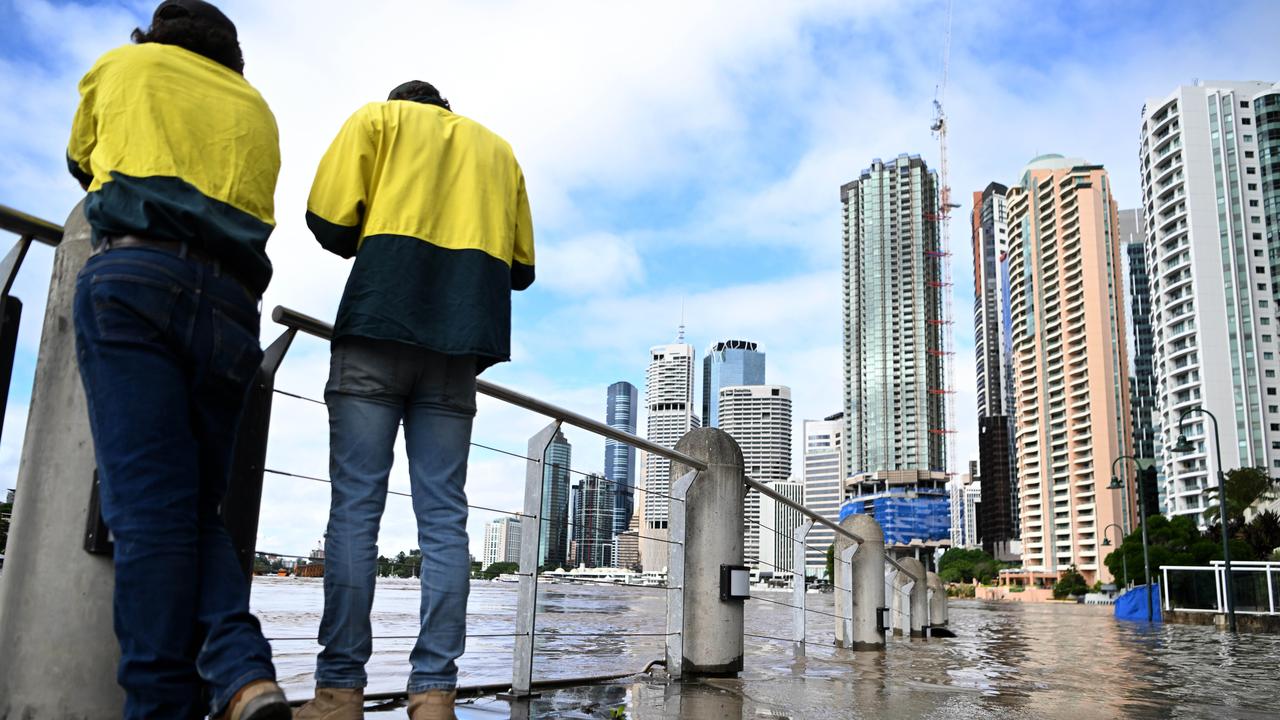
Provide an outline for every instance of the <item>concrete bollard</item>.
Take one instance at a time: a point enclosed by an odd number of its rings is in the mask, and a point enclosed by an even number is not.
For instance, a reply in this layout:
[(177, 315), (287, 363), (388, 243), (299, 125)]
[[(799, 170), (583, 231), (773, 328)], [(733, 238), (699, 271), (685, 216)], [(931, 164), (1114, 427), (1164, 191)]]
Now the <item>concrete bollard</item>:
[[(885, 631), (879, 616), (885, 604), (885, 588), (884, 579), (885, 557), (883, 533), (878, 523), (869, 515), (854, 513), (840, 523), (841, 527), (862, 538), (848, 565), (838, 560), (855, 542), (837, 533), (835, 543), (836, 616), (836, 641), (839, 646), (856, 650), (882, 650), (885, 645)], [(846, 617), (850, 616), (846, 604), (851, 604), (852, 618), (851, 637), (846, 637)]]
[(934, 627), (946, 627), (948, 623), (948, 603), (946, 586), (935, 572), (929, 571), (927, 575), (927, 585), (929, 592), (929, 626)]
[[(899, 589), (902, 596), (902, 601), (907, 608), (908, 622), (900, 626), (904, 629), (909, 627), (910, 637), (924, 637), (924, 631), (929, 610), (927, 594), (928, 590), (925, 567), (918, 559), (908, 557), (898, 561), (903, 571), (899, 573)], [(895, 633), (900, 629), (895, 622)]]
[[(680, 627), (680, 636), (668, 636), (667, 651), (668, 671), (677, 666), (679, 677), (716, 676), (734, 676), (743, 669), (744, 643), (744, 601), (720, 600), (721, 565), (743, 565), (744, 537), (743, 513), (745, 492), (743, 458), (737, 443), (725, 432), (711, 427), (688, 432), (677, 444), (676, 451), (706, 462), (708, 469), (699, 474), (689, 487), (683, 505), (684, 518), (676, 518), (681, 502), (670, 502), (672, 541), (678, 540), (678, 522), (683, 521), (683, 545), (671, 545), (670, 554), (683, 553), (681, 592), (668, 601), (669, 632), (675, 632), (674, 626)], [(673, 461), (671, 472), (673, 490), (692, 468)]]
[(87, 518), (96, 463), (75, 349), (72, 310), (77, 274), (90, 255), (90, 228), (79, 205), (68, 218), (63, 239), (55, 255), (18, 478), (15, 508), (0, 589), (0, 718), (114, 718), (122, 714), (124, 696), (115, 679), (119, 655), (112, 617), (113, 568), (109, 556), (91, 555), (84, 549)]

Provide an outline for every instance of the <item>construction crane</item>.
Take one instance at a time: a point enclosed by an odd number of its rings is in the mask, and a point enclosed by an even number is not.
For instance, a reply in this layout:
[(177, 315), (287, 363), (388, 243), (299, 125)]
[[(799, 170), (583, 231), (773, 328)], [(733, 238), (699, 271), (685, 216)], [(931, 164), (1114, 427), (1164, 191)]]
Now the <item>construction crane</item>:
[(954, 288), (952, 279), (949, 222), (951, 210), (960, 206), (952, 202), (948, 176), (947, 141), (947, 121), (943, 105), (948, 81), (952, 25), (952, 2), (948, 0), (946, 26), (942, 58), (942, 78), (935, 91), (932, 131), (939, 141), (939, 171), (938, 212), (934, 215), (939, 235), (939, 250), (925, 253), (938, 264), (937, 281), (929, 283), (938, 289), (941, 298), (942, 320), (938, 324), (942, 332), (941, 349), (930, 354), (938, 355), (945, 368), (945, 387), (932, 389), (930, 394), (939, 395), (944, 405), (945, 423), (944, 428), (935, 428), (934, 433), (946, 437), (945, 471), (949, 480), (955, 476), (958, 464), (956, 456), (956, 431), (954, 389), (954, 327), (952, 295)]

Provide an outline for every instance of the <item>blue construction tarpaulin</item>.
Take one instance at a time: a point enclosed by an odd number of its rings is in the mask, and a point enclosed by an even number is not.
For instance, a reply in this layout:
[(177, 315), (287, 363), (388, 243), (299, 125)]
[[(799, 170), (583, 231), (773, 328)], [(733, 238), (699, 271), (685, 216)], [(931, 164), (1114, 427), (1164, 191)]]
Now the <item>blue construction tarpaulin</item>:
[(1147, 615), (1146, 592), (1151, 592), (1151, 609), (1153, 622), (1161, 622), (1161, 596), (1160, 585), (1158, 584), (1137, 586), (1117, 598), (1115, 604), (1115, 618), (1121, 620), (1146, 621)]

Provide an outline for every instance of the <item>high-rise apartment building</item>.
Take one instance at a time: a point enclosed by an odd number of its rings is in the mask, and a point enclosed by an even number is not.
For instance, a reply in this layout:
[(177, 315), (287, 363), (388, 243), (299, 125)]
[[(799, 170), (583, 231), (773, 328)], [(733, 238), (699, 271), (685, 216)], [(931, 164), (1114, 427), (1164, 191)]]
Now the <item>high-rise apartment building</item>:
[[(764, 496), (759, 499), (761, 526), (757, 527), (760, 568), (761, 572), (771, 572), (775, 577), (781, 573), (791, 573), (804, 577), (804, 559), (800, 558), (800, 564), (794, 563), (794, 532), (804, 520), (799, 511), (770, 497)], [(804, 487), (802, 483), (787, 481), (770, 483), (771, 488), (787, 499), (800, 503), (804, 503)]]
[(1153, 336), (1151, 322), (1150, 276), (1147, 269), (1141, 208), (1120, 211), (1120, 236), (1124, 252), (1125, 302), (1129, 359), (1130, 406), (1132, 415), (1132, 446), (1130, 454), (1140, 459), (1143, 466), (1139, 487), (1144, 496), (1146, 511), (1150, 515), (1163, 513), (1164, 503), (1164, 484), (1161, 477), (1158, 459), (1163, 453), (1156, 425), (1156, 381), (1153, 365)]
[[(845, 443), (853, 497), (841, 512), (874, 512), (883, 527), (894, 513), (894, 530), (885, 529), (888, 538), (946, 542), (948, 535), (945, 448), (946, 444), (943, 309), (936, 177), (918, 156), (901, 155), (887, 163), (876, 159), (857, 179), (842, 186), (845, 371)], [(916, 505), (925, 513), (898, 512)]]
[[(719, 427), (736, 441), (742, 451), (746, 476), (768, 485), (787, 481), (791, 474), (792, 428), (791, 388), (775, 385), (726, 386), (719, 393)], [(744, 498), (744, 563), (754, 565), (759, 558), (761, 514), (759, 492), (749, 489)]]
[[(805, 504), (811, 509), (833, 522), (838, 522), (840, 509), (844, 496), (844, 485), (847, 478), (843, 438), (844, 428), (844, 413), (837, 413), (822, 420), (804, 420), (804, 440), (803, 477)], [(809, 575), (823, 576), (826, 566), (826, 549), (834, 540), (834, 531), (816, 523), (808, 533), (805, 564)]]
[(974, 265), (975, 304), (974, 308), (976, 379), (979, 441), (979, 483), (983, 497), (978, 522), (983, 549), (998, 559), (1006, 561), (1018, 559), (1019, 520), (1018, 515), (1018, 491), (1014, 460), (1013, 424), (1014, 402), (1008, 261), (1007, 186), (992, 181), (983, 191), (974, 193), (971, 217)]
[[(634, 508), (636, 458), (635, 448), (627, 444), (605, 438), (605, 453), (604, 476), (610, 483), (615, 497), (612, 534), (624, 532), (628, 527)], [(632, 434), (636, 433), (639, 408), (637, 388), (629, 382), (619, 381), (608, 386), (606, 402), (606, 424), (615, 429)]]
[(573, 565), (591, 568), (610, 566), (614, 559), (615, 493), (611, 483), (602, 475), (589, 474), (579, 480), (575, 487), (572, 518), (573, 532)]
[(1112, 522), (1128, 528), (1132, 515), (1133, 468), (1120, 468), (1130, 491), (1109, 491), (1112, 460), (1132, 448), (1119, 219), (1106, 170), (1081, 160), (1046, 154), (1029, 163), (1018, 185), (1008, 190), (1009, 259), (1013, 355), (1017, 411), (1015, 429), (1020, 496), (1024, 569), (1033, 572), (1057, 573), (1075, 565), (1089, 583), (1111, 579), (1100, 554), (1104, 528)]
[[(699, 420), (693, 410), (694, 368), (694, 347), (679, 340), (673, 344), (654, 346), (650, 351), (650, 361), (646, 376), (647, 440), (672, 449), (686, 433), (698, 426)], [(640, 528), (641, 544), (640, 548), (641, 560), (646, 571), (659, 571), (666, 566), (666, 547), (661, 541), (665, 539), (669, 520), (670, 460), (647, 452), (644, 456), (644, 516)]]
[(765, 381), (766, 354), (759, 350), (756, 343), (744, 340), (726, 340), (714, 344), (703, 359), (702, 394), (702, 417), (707, 427), (717, 427), (719, 415), (719, 391), (725, 387), (748, 385), (763, 385)]
[(482, 554), (482, 568), (487, 569), (490, 565), (500, 562), (509, 562), (518, 563), (519, 559), (521, 543), (521, 519), (517, 517), (501, 517), (485, 524), (484, 544)]
[(982, 501), (982, 490), (980, 481), (972, 472), (977, 463), (971, 463), (971, 471), (951, 480), (948, 484), (950, 499), (951, 527), (951, 546), (959, 548), (975, 548), (981, 546), (979, 534), (979, 520), (981, 516), (980, 506)]
[[(1275, 207), (1275, 137), (1280, 85), (1262, 82), (1208, 82), (1179, 87), (1164, 98), (1149, 100), (1143, 110), (1140, 151), (1145, 248), (1150, 284), (1156, 418), (1161, 446), (1171, 449), (1178, 439), (1180, 420), (1187, 409), (1202, 407), (1215, 415), (1219, 424), (1223, 470), (1258, 465), (1275, 474), (1280, 468), (1280, 395), (1278, 327), (1280, 250), (1275, 243), (1277, 228), (1267, 222)], [(1163, 453), (1164, 512), (1171, 515), (1189, 515), (1204, 523), (1203, 512), (1212, 502), (1209, 490), (1217, 485), (1209, 418), (1199, 413), (1187, 417), (1186, 436), (1197, 448), (1195, 453)]]
[(571, 445), (562, 432), (557, 431), (544, 455), (543, 478), (543, 493), (541, 506), (539, 530), (539, 567), (562, 567), (568, 564), (570, 482), (572, 451)]

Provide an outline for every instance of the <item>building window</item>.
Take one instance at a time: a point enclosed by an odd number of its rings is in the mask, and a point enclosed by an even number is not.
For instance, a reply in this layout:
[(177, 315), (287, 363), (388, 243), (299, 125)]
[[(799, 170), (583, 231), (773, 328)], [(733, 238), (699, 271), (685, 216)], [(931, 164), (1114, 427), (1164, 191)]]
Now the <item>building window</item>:
[(1251, 125), (1251, 119), (1247, 117), (1243, 117), (1240, 122), (1244, 125)]
[(1272, 396), (1276, 395), (1276, 388), (1272, 387), (1265, 389), (1267, 390), (1266, 394), (1268, 395), (1272, 395)]
[(1258, 274), (1265, 274), (1266, 267), (1262, 266), (1255, 266), (1255, 272)]
[(1243, 134), (1242, 138), (1244, 142), (1252, 142), (1253, 140), (1253, 136), (1249, 134)]

